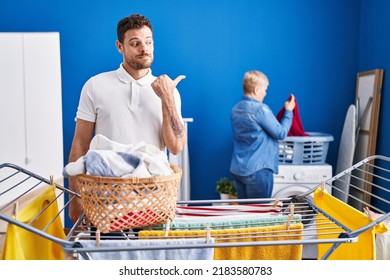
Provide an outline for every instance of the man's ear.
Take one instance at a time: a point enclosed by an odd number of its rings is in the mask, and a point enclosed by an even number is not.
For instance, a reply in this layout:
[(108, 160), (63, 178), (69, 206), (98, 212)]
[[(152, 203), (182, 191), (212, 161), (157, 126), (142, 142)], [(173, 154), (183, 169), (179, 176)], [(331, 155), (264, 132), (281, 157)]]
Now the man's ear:
[(124, 51), (123, 49), (123, 46), (117, 39), (115, 43), (118, 50), (122, 55)]

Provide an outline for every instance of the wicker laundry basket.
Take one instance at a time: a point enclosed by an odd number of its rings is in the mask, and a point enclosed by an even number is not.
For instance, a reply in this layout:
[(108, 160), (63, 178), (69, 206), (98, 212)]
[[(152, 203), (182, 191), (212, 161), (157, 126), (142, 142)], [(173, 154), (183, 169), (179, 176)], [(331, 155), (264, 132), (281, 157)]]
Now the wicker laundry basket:
[(176, 212), (176, 205), (178, 193), (182, 175), (182, 171), (178, 166), (171, 164), (174, 173), (168, 176), (156, 176), (148, 178), (119, 178), (94, 176), (83, 174), (77, 176), (76, 181), (76, 185), (82, 201), (84, 212), (88, 220), (99, 230), (104, 233), (161, 224), (174, 219)]

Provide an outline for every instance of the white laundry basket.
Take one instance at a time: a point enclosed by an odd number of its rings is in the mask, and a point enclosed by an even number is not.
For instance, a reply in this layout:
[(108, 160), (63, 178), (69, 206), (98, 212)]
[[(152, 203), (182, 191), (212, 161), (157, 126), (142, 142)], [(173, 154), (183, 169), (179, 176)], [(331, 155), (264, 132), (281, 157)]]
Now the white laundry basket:
[(311, 136), (291, 136), (287, 137), (283, 140), (279, 141), (279, 164), (324, 164), (327, 156), (329, 144), (334, 139), (333, 136), (328, 134), (315, 132), (306, 132)]

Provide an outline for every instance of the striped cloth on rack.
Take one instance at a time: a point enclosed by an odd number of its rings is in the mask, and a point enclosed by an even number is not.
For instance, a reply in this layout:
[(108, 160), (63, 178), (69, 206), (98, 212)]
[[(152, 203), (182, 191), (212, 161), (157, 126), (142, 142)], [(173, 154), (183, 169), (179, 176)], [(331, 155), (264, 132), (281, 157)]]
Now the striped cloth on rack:
[(281, 213), (283, 204), (281, 201), (276, 203), (254, 204), (235, 205), (217, 206), (184, 206), (178, 205), (176, 209), (176, 213), (177, 217), (183, 217), (194, 216), (198, 217), (207, 216), (215, 216), (238, 215), (245, 215), (249, 213)]
[[(197, 230), (206, 229), (209, 225), (211, 229), (215, 228), (220, 229), (237, 228), (258, 227), (276, 225), (281, 225), (286, 224), (289, 219), (289, 215), (275, 214), (263, 213), (258, 214), (234, 215), (213, 216), (189, 217), (176, 217), (173, 221), (169, 223), (169, 230)], [(299, 214), (294, 214), (289, 222), (294, 223), (298, 223), (302, 221), (302, 216)], [(152, 227), (153, 229), (157, 229), (162, 227), (167, 229), (168, 225), (166, 224), (158, 226)]]

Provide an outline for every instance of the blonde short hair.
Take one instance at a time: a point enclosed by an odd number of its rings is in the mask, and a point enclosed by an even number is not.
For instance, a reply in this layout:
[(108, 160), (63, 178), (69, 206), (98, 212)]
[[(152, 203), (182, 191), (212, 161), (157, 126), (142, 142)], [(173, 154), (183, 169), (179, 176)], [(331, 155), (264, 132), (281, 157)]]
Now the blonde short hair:
[(257, 70), (252, 70), (245, 73), (243, 81), (243, 89), (245, 93), (252, 92), (253, 92), (256, 86), (261, 85), (267, 85), (269, 82), (267, 76), (263, 73)]

